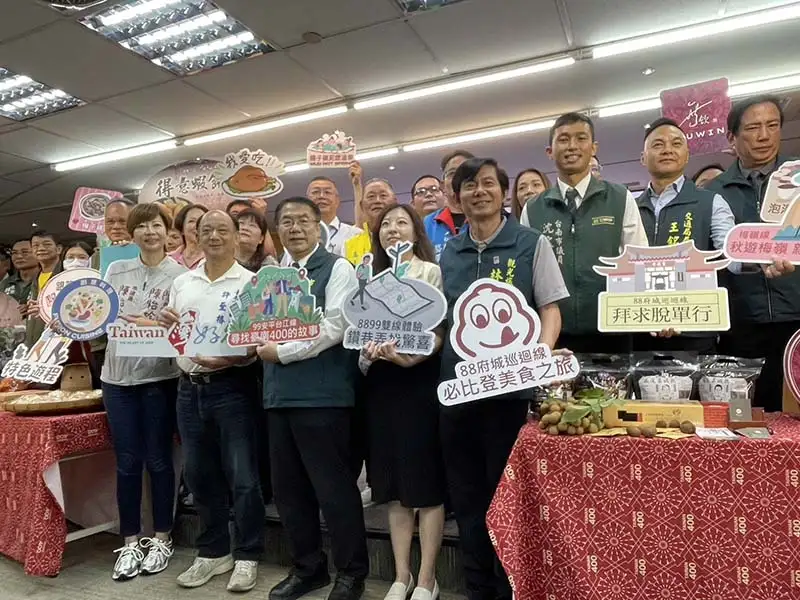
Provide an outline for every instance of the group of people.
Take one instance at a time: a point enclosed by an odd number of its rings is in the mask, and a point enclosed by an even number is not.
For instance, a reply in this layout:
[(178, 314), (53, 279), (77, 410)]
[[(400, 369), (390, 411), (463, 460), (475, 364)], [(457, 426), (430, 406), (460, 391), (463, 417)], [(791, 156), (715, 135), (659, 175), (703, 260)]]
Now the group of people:
[[(288, 539), (293, 566), (288, 576), (270, 591), (271, 600), (293, 600), (330, 583), (328, 560), (322, 548), (320, 512), (327, 526), (336, 574), (330, 600), (359, 599), (369, 570), (363, 510), (356, 479), (365, 459), (374, 502), (387, 504), (396, 575), (386, 600), (430, 600), (437, 597), (436, 566), (448, 502), (457, 519), (468, 598), (475, 600), (511, 599), (511, 588), (496, 557), (484, 519), (519, 429), (526, 421), (530, 396), (517, 393), (450, 407), (438, 405), (436, 383), (454, 378), (458, 359), (449, 336), (455, 303), (476, 278), (489, 277), (496, 265), (515, 264), (503, 278), (518, 288), (542, 318), (541, 342), (561, 351), (626, 353), (634, 349), (686, 349), (765, 359), (755, 401), (769, 410), (780, 407), (783, 350), (788, 337), (800, 327), (800, 279), (791, 264), (731, 265), (722, 278), (731, 298), (732, 328), (725, 335), (683, 335), (671, 329), (652, 335), (608, 335), (597, 332), (597, 296), (605, 281), (591, 269), (601, 256), (617, 256), (625, 245), (669, 245), (692, 239), (699, 249), (721, 249), (727, 231), (737, 223), (757, 221), (768, 176), (789, 157), (779, 155), (783, 112), (778, 98), (760, 95), (735, 104), (728, 118), (729, 136), (737, 158), (726, 170), (713, 166), (687, 179), (688, 143), (679, 123), (659, 118), (644, 132), (642, 162), (650, 174), (650, 184), (636, 200), (625, 187), (600, 177), (594, 126), (589, 117), (574, 112), (560, 116), (552, 127), (547, 152), (558, 174), (554, 186), (540, 169), (526, 169), (512, 182), (497, 162), (460, 149), (442, 158), (440, 175), (423, 175), (412, 186), (410, 204), (400, 204), (390, 183), (380, 178), (363, 183), (360, 164), (350, 168), (356, 207), (355, 226), (339, 220), (340, 195), (333, 180), (318, 176), (309, 183), (306, 197), (285, 198), (276, 206), (274, 219), (283, 252), (279, 263), (305, 269), (322, 316), (319, 338), (309, 342), (264, 343), (237, 357), (129, 358), (118, 356), (112, 340), (101, 357), (104, 396), (116, 452), (121, 530), (125, 540), (112, 574), (119, 580), (164, 571), (171, 555), (175, 477), (171, 455), (174, 428), (180, 433), (186, 479), (202, 524), (196, 560), (177, 580), (182, 587), (197, 587), (230, 570), (229, 591), (248, 591), (256, 585), (257, 562), (264, 549), (264, 503), (273, 498)], [(189, 204), (173, 219), (161, 204), (109, 204), (107, 221), (119, 210), (124, 228), (107, 223), (106, 233), (114, 243), (135, 242), (141, 250), (138, 258), (111, 263), (105, 278), (116, 288), (131, 290), (121, 298), (120, 315), (131, 322), (174, 324), (187, 309), (215, 312), (225, 305), (262, 265), (276, 263), (264, 243), (272, 243), (262, 211), (238, 200), (226, 212)], [(435, 351), (429, 356), (403, 355), (393, 343), (369, 344), (358, 353), (344, 349), (344, 304), (358, 298), (362, 256), (353, 257), (351, 241), (369, 235), (370, 273), (379, 273), (391, 264), (386, 248), (409, 241), (407, 276), (441, 288), (448, 304), (445, 320), (435, 331)], [(12, 260), (20, 278), (6, 284), (35, 308), (36, 293), (51, 274), (68, 265), (56, 236), (39, 233), (14, 245)], [(140, 539), (141, 474), (145, 466), (150, 474), (155, 535)], [(422, 560), (415, 574), (409, 556), (418, 518)], [(693, 226), (676, 237), (664, 223), (685, 221), (690, 214)], [(173, 227), (181, 234), (181, 248), (166, 252)]]

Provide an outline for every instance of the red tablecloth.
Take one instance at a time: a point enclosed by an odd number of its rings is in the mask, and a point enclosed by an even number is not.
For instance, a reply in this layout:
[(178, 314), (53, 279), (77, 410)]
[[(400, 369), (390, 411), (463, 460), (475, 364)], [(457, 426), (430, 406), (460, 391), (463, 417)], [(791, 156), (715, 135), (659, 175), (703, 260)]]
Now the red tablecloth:
[(0, 412), (0, 552), (24, 564), (26, 574), (55, 577), (60, 571), (67, 530), (63, 512), (45, 484), (43, 476), (46, 469), (60, 460), (70, 456), (110, 449), (111, 443), (105, 413), (96, 413), (48, 417), (18, 417), (10, 413)]
[(713, 443), (694, 438), (675, 441), (635, 438), (552, 437), (542, 434), (535, 424), (522, 428), (487, 517), (490, 536), (520, 600), (800, 600), (800, 422), (782, 416), (770, 424), (776, 434), (771, 439)]

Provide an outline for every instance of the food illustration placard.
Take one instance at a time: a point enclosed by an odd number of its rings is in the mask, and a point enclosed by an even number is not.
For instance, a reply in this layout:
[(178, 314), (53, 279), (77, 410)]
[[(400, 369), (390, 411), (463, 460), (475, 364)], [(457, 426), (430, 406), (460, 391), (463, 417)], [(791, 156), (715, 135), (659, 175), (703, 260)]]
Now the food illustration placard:
[(112, 286), (98, 277), (77, 280), (67, 285), (57, 294), (51, 310), (51, 328), (63, 336), (73, 340), (84, 341), (98, 338), (104, 335), (107, 324), (116, 320), (119, 309), (119, 300), (116, 292)]
[(722, 251), (699, 251), (691, 239), (674, 245), (653, 247), (626, 246), (622, 254), (616, 257), (601, 257), (602, 266), (594, 266), (594, 272), (607, 277), (607, 289), (598, 296), (598, 330), (602, 332), (657, 332), (667, 328), (683, 331), (727, 331), (730, 327), (730, 320), (727, 290), (718, 286), (717, 271), (726, 267), (730, 261), (721, 257)]
[(242, 149), (237, 152), (227, 154), (216, 170), (216, 176), (221, 182), (221, 188), (232, 199), (270, 198), (280, 193), (285, 185), (278, 177), (284, 172), (284, 163), (279, 159), (261, 150)]
[(395, 340), (398, 352), (406, 354), (429, 355), (434, 351), (435, 342), (433, 330), (441, 324), (446, 312), (446, 301), (442, 293), (434, 286), (426, 282), (405, 276), (410, 264), (403, 261), (403, 255), (413, 247), (410, 242), (401, 242), (386, 251), (392, 260), (392, 267), (373, 276), (373, 254), (366, 254), (356, 269), (359, 288), (344, 304), (344, 315), (348, 325), (344, 338), (344, 348), (359, 350), (370, 342), (382, 343)]
[(55, 384), (63, 370), (63, 364), (69, 359), (69, 347), (73, 340), (62, 336), (50, 329), (46, 329), (38, 340), (30, 349), (21, 343), (15, 350), (13, 357), (4, 367), (2, 371), (2, 377), (50, 385)]
[(138, 197), (138, 203), (159, 202), (173, 209), (173, 215), (177, 213), (178, 207), (187, 204), (201, 204), (210, 210), (215, 209), (224, 210), (232, 199), (222, 189), (222, 181), (217, 173), (221, 164), (219, 160), (208, 158), (199, 158), (194, 160), (184, 161), (170, 165), (153, 174), (144, 185)]
[(348, 168), (355, 159), (356, 155), (356, 146), (352, 137), (337, 129), (331, 134), (326, 134), (310, 143), (307, 148), (307, 161), (309, 166), (313, 168)]
[(72, 209), (69, 221), (69, 228), (73, 231), (98, 234), (104, 232), (104, 223), (105, 207), (110, 201), (123, 198), (123, 194), (121, 192), (85, 187), (80, 187), (75, 192)]
[(794, 200), (800, 198), (800, 161), (786, 161), (770, 176), (761, 206), (760, 213), (762, 221), (770, 223), (782, 223), (787, 210)]
[(232, 347), (245, 347), (269, 341), (278, 343), (313, 340), (319, 337), (323, 311), (316, 306), (316, 297), (310, 293), (312, 282), (308, 279), (306, 270), (292, 267), (266, 266), (259, 270), (242, 289), (229, 305), (230, 319), (228, 342)]
[(82, 279), (99, 278), (101, 273), (96, 270), (88, 268), (79, 268), (65, 271), (52, 276), (44, 287), (40, 292), (38, 297), (39, 311), (39, 318), (46, 323), (50, 322), (52, 318), (52, 308), (59, 293), (68, 285), (74, 282)]
[(504, 282), (486, 278), (477, 280), (456, 300), (450, 336), (451, 345), (462, 361), (455, 365), (456, 378), (438, 384), (438, 397), (441, 404), (451, 406), (511, 393), (570, 379), (578, 375), (580, 367), (578, 359), (573, 355), (552, 355), (548, 345), (538, 343), (541, 332), (541, 324), (538, 314), (529, 306), (525, 297), (517, 288)]

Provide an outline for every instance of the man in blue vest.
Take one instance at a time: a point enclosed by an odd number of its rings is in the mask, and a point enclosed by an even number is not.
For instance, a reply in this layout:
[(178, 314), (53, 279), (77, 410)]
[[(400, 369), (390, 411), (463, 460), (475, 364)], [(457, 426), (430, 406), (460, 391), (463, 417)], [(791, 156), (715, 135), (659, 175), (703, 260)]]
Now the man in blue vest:
[[(764, 358), (765, 362), (757, 382), (754, 403), (768, 410), (781, 410), (783, 372), (783, 355), (788, 338), (800, 328), (800, 275), (788, 261), (777, 261), (769, 266), (739, 275), (725, 274), (724, 282), (729, 291), (732, 325), (731, 331), (720, 337), (720, 352), (742, 357)], [(781, 133), (784, 117), (780, 99), (769, 95), (759, 95), (737, 102), (732, 108), (727, 119), (728, 137), (739, 159), (708, 185), (707, 189), (719, 193), (726, 199), (738, 223), (760, 222), (760, 210), (769, 177), (785, 161), (798, 159), (780, 155)]]
[(351, 443), (350, 432), (355, 395), (352, 354), (341, 345), (346, 327), (342, 305), (352, 297), (357, 285), (354, 269), (347, 260), (330, 253), (319, 243), (321, 211), (310, 199), (295, 196), (278, 204), (275, 217), (281, 242), (295, 267), (306, 269), (316, 303), (324, 312), (319, 338), (309, 342), (267, 343), (257, 349), (264, 363), (264, 403), (268, 413), (270, 453), (275, 502), (288, 538), (293, 565), (289, 575), (270, 591), (270, 600), (293, 600), (329, 584), (327, 557), (322, 549), (319, 515), (321, 509), (329, 531), (337, 577), (328, 600), (359, 600), (369, 568), (362, 503), (351, 461)]
[(473, 154), (465, 150), (456, 150), (444, 156), (441, 163), (444, 190), (446, 197), (446, 206), (428, 215), (424, 220), (424, 224), (427, 235), (433, 244), (438, 262), (448, 240), (457, 235), (464, 226), (466, 218), (455, 197), (455, 193), (452, 186), (453, 177), (458, 167), (467, 160), (474, 158)]
[(521, 214), (520, 223), (540, 231), (550, 240), (561, 268), (570, 296), (561, 304), (562, 328), (558, 346), (577, 352), (630, 352), (632, 338), (628, 335), (600, 334), (597, 329), (598, 294), (605, 290), (605, 278), (594, 272), (593, 267), (600, 264), (599, 257), (618, 256), (626, 245), (644, 246), (648, 244), (635, 199), (624, 186), (597, 179), (591, 172), (591, 160), (597, 153), (593, 122), (585, 114), (568, 113), (559, 117), (551, 129), (547, 154), (555, 161), (558, 172), (557, 184), (527, 203)]
[[(736, 224), (729, 205), (720, 195), (697, 188), (694, 183), (686, 178), (684, 172), (689, 160), (689, 150), (686, 135), (675, 121), (667, 118), (659, 118), (646, 129), (641, 163), (648, 169), (651, 179), (647, 187), (637, 199), (641, 218), (651, 246), (675, 245), (692, 239), (699, 250), (723, 249), (727, 232)], [(642, 335), (634, 335), (634, 349), (651, 351), (668, 350), (683, 350), (701, 353), (713, 353), (716, 342), (716, 333), (687, 332), (680, 336), (670, 338)], [(741, 263), (732, 263), (729, 268), (736, 272), (741, 270)]]
[[(472, 158), (466, 161), (455, 172), (453, 180), (456, 201), (469, 220), (470, 227), (448, 242), (441, 257), (444, 292), (448, 308), (446, 323), (452, 327), (454, 306), (457, 300), (476, 279), (489, 277), (502, 280), (518, 288), (539, 314), (542, 326), (541, 342), (553, 348), (558, 338), (561, 322), (558, 302), (567, 297), (568, 293), (550, 243), (538, 231), (523, 227), (505, 216), (502, 205), (509, 186), (508, 176), (493, 159)], [(489, 538), (485, 520), (487, 511), (520, 428), (527, 419), (529, 395), (516, 393), (440, 409), (440, 430), (450, 497), (459, 528), (468, 600), (511, 600), (511, 590), (500, 566)], [(458, 358), (452, 346), (449, 335), (445, 335), (442, 357), (441, 380), (453, 379)]]

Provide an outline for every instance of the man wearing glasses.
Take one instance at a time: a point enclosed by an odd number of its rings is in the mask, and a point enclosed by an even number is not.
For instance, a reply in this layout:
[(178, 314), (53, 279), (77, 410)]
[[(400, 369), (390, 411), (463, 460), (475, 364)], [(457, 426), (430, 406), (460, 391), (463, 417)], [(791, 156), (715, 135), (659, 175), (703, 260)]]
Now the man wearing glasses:
[(423, 175), (416, 181), (412, 187), (411, 197), (412, 205), (421, 218), (425, 218), (426, 216), (443, 208), (446, 200), (442, 183), (439, 178), (433, 175)]
[(3, 283), (3, 292), (18, 302), (23, 317), (27, 316), (27, 302), (33, 282), (39, 273), (39, 263), (33, 253), (30, 240), (26, 239), (14, 242), (11, 252), (11, 261), (16, 272)]
[(328, 237), (326, 248), (329, 252), (344, 257), (344, 247), (347, 240), (362, 233), (361, 229), (352, 225), (342, 222), (337, 215), (341, 200), (336, 184), (330, 178), (323, 176), (319, 176), (312, 179), (307, 189), (307, 195), (318, 207), (322, 216), (322, 220), (328, 228)]
[(464, 162), (469, 159), (474, 158), (473, 154), (465, 150), (456, 150), (446, 155), (442, 160), (441, 165), (443, 176), (443, 185), (446, 198), (446, 205), (425, 217), (424, 222), (426, 232), (435, 249), (437, 262), (448, 240), (458, 234), (465, 224), (465, 217), (458, 203), (455, 199), (455, 194), (452, 188), (452, 182), (456, 169)]

